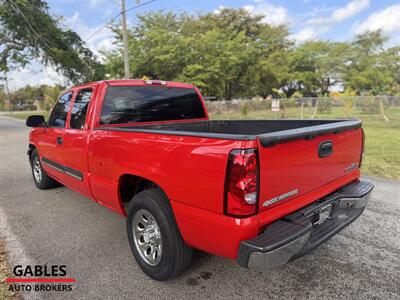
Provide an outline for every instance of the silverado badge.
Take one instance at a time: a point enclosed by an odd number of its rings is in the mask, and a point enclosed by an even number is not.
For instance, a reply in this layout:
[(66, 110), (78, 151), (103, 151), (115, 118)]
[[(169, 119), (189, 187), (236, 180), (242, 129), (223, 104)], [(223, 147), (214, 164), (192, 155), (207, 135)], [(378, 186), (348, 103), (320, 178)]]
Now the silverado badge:
[(265, 201), (263, 204), (264, 207), (268, 206), (277, 202), (281, 201), (297, 194), (298, 194), (299, 190), (297, 188), (293, 190), (277, 196)]
[(350, 172), (357, 168), (359, 168), (359, 163), (356, 163), (354, 162), (352, 163), (347, 167), (344, 169), (345, 174), (346, 173)]

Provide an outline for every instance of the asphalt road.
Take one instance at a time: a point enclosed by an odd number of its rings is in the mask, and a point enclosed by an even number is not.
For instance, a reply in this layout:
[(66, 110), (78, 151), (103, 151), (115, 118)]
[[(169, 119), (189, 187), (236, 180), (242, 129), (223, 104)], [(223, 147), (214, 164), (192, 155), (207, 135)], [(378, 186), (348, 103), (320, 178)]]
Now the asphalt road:
[(78, 279), (72, 292), (62, 292), (24, 293), (25, 298), (66, 299), (180, 299), (221, 298), (236, 299), (240, 298), (315, 299), (335, 298), (346, 299), (400, 299), (400, 182), (369, 177), (376, 185), (373, 197), (363, 215), (353, 224), (311, 253), (281, 268), (268, 273), (262, 273), (241, 268), (233, 261), (204, 254), (197, 254), (191, 269), (182, 276), (172, 281), (159, 283), (146, 277), (135, 263), (126, 236), (124, 218), (64, 187), (43, 191), (38, 190), (33, 183), (26, 155), (28, 131), (23, 122), (0, 116), (0, 236), (6, 241), (12, 266), (19, 264), (66, 264), (68, 276)]

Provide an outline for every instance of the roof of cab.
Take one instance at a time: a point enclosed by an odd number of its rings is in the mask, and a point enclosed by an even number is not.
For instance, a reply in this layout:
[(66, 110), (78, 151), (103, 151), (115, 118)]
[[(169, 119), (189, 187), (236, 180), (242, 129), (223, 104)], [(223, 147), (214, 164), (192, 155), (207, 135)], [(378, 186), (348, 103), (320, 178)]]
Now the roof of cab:
[[(64, 93), (75, 90), (91, 86), (98, 85), (102, 85), (104, 84), (108, 86), (150, 86), (153, 84), (149, 84), (145, 82), (148, 81), (160, 82), (162, 80), (154, 80), (132, 79), (114, 79), (112, 80), (103, 80), (92, 82), (88, 82), (83, 84), (72, 86), (63, 91), (62, 93)], [(161, 85), (162, 86), (175, 87), (180, 88), (184, 88), (193, 89), (195, 85), (180, 82), (168, 81), (162, 81), (166, 83)], [(156, 84), (158, 85), (153, 85), (156, 86), (160, 86), (160, 84)]]
[[(131, 86), (129, 85), (136, 86), (149, 86), (153, 85), (146, 82), (160, 82), (160, 80), (152, 80), (132, 79), (116, 79), (114, 80), (105, 80), (97, 82), (98, 83), (105, 83), (110, 86)], [(166, 83), (165, 85), (171, 87), (190, 88), (195, 87), (191, 84), (184, 83), (180, 82), (168, 81), (162, 81)]]

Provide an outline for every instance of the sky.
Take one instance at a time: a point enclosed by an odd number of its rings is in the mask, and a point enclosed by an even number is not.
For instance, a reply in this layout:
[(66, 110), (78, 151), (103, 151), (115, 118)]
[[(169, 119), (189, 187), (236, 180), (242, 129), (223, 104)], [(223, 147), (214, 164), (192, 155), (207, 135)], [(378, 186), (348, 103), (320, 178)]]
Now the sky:
[[(252, 14), (265, 16), (262, 21), (273, 25), (287, 25), (291, 34), (291, 38), (300, 43), (310, 40), (322, 39), (336, 41), (345, 41), (350, 40), (356, 35), (367, 31), (380, 29), (390, 37), (389, 45), (400, 45), (400, 1), (388, 0), (283, 0), (187, 0), (140, 0), (142, 6), (127, 13), (128, 26), (134, 26), (137, 21), (136, 14), (142, 14), (153, 11), (172, 11), (176, 13), (183, 11), (189, 13), (217, 13), (222, 8), (245, 8)], [(120, 10), (120, 0), (48, 0), (50, 13), (63, 18), (64, 25), (76, 31), (81, 37), (96, 54), (101, 50), (112, 50), (114, 46), (112, 32), (107, 28), (103, 28)], [(35, 85), (46, 84), (60, 84), (65, 85), (69, 82), (50, 66), (43, 66), (37, 62), (33, 62), (23, 69), (13, 71), (9, 75), (9, 89), (14, 90), (27, 84)], [(126, 8), (128, 9), (137, 5), (137, 0), (126, 0)]]

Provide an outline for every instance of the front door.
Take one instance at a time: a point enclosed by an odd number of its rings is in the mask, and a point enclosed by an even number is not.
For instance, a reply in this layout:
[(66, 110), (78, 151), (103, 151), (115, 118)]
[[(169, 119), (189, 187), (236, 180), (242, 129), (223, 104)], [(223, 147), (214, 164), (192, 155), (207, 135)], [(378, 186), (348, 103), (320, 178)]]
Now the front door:
[(65, 177), (63, 166), (63, 136), (64, 136), (67, 117), (73, 94), (72, 90), (60, 96), (52, 111), (48, 122), (48, 126), (43, 129), (43, 134), (38, 143), (38, 150), (43, 168), (52, 176), (63, 181)]

